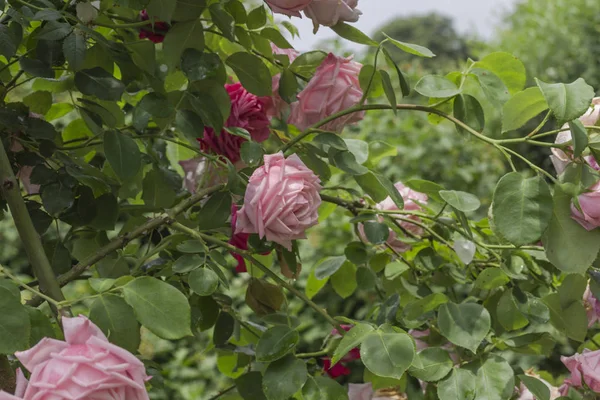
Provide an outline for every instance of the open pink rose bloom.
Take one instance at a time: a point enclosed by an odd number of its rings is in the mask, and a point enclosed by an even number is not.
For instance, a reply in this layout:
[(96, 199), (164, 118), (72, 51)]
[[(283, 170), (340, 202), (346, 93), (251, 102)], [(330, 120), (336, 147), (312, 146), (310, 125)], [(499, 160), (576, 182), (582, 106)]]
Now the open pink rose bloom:
[(264, 156), (264, 165), (257, 169), (251, 176), (246, 190), (243, 207), (238, 211), (235, 230), (235, 234), (246, 233), (251, 234), (256, 233), (262, 238), (275, 242), (291, 250), (292, 246), (292, 240), (306, 238), (305, 231), (318, 223), (318, 209), (321, 203), (321, 199), (319, 193), (321, 189), (320, 180), (302, 161), (297, 155), (293, 154), (286, 159), (282, 152)]
[(0, 391), (0, 400), (145, 400), (149, 399), (144, 383), (150, 379), (146, 374), (144, 364), (128, 351), (110, 343), (100, 329), (84, 316), (62, 319), (65, 341), (45, 337), (35, 346), (29, 350), (14, 354), (31, 374), (28, 382), (19, 369), (17, 376), (17, 388), (14, 395)]

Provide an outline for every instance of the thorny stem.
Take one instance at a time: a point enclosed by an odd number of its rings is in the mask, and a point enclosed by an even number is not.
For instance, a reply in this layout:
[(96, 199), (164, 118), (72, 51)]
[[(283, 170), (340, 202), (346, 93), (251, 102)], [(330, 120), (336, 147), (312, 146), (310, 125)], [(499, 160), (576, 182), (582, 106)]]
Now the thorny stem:
[(251, 253), (240, 249), (214, 237), (194, 230), (176, 222), (171, 225), (171, 228), (196, 238), (219, 246), (231, 252), (239, 254), (244, 258), (253, 264), (280, 285), (292, 293), (310, 307), (312, 308), (338, 330), (342, 335), (344, 332), (339, 322), (334, 319), (323, 309), (311, 300), (303, 293), (287, 282), (262, 263), (255, 259)]

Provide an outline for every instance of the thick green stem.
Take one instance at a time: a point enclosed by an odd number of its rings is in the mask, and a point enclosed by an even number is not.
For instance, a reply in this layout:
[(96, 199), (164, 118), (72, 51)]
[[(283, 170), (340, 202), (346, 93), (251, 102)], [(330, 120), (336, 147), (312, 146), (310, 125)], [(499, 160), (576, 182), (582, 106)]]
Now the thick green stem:
[(35, 275), (40, 283), (40, 291), (57, 301), (63, 301), (65, 298), (49, 261), (43, 247), (41, 239), (35, 228), (24, 201), (21, 195), (19, 184), (13, 172), (12, 167), (3, 144), (0, 139), (0, 190), (4, 198), (7, 202), (20, 237), (27, 254)]
[(8, 360), (7, 356), (0, 355), (0, 391), (4, 391), (11, 394), (14, 393), (16, 385), (15, 382), (15, 376), (13, 371)]
[(239, 254), (258, 268), (280, 285), (289, 291), (318, 313), (339, 331), (343, 335), (345, 331), (344, 331), (339, 322), (334, 319), (323, 309), (311, 300), (303, 293), (280, 277), (266, 266), (254, 258), (250, 252), (242, 250), (212, 236), (194, 230), (179, 223), (173, 223), (171, 228), (196, 238), (219, 246), (226, 249), (231, 252)]

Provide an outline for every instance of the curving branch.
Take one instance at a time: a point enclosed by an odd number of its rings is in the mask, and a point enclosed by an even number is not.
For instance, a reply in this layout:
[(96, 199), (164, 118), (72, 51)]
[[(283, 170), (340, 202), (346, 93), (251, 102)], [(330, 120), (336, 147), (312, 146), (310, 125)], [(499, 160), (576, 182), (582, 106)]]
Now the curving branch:
[[(122, 248), (128, 243), (133, 240), (148, 234), (161, 226), (171, 224), (177, 216), (198, 203), (206, 197), (225, 188), (226, 184), (221, 184), (200, 191), (180, 203), (176, 206), (161, 215), (150, 220), (133, 230), (112, 240), (112, 241), (81, 261), (68, 272), (58, 277), (58, 285), (63, 286), (79, 277), (82, 273), (113, 252)], [(40, 305), (44, 300), (38, 296), (29, 301), (27, 304), (35, 307)]]

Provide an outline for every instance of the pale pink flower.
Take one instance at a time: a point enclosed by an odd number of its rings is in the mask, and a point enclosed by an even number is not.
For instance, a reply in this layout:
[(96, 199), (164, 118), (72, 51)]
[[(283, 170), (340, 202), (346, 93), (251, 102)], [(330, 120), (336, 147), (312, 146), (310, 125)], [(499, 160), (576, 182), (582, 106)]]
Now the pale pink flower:
[(265, 0), (268, 5), (269, 5), (273, 12), (291, 16), (301, 17), (300, 11), (307, 7), (313, 0)]
[[(411, 189), (400, 182), (394, 184), (404, 201), (404, 210), (411, 211), (421, 211), (421, 205), (426, 205), (428, 200), (428, 196), (424, 194)], [(410, 250), (411, 246), (398, 237), (397, 233), (390, 229), (387, 243), (395, 250), (400, 253)], [(399, 225), (407, 231), (417, 236), (423, 235), (423, 228), (408, 221), (399, 221)], [(392, 197), (388, 197), (375, 206), (378, 210), (387, 211), (392, 211), (399, 210), (397, 206), (391, 198)], [(364, 226), (360, 223), (358, 228), (362, 241), (368, 241), (364, 232)], [(421, 221), (419, 217), (399, 215), (397, 216), (412, 220), (418, 223)], [(385, 221), (383, 217), (379, 216), (378, 219), (381, 222)], [(393, 214), (386, 215), (393, 218)]]
[(571, 377), (565, 380), (565, 385), (560, 390), (568, 390), (568, 386), (577, 387), (577, 388), (582, 387), (584, 382), (594, 393), (600, 393), (600, 350), (592, 351), (585, 348), (581, 354), (577, 353), (570, 357), (561, 357), (561, 360), (571, 373)]
[[(299, 130), (304, 130), (330, 116), (358, 105), (363, 95), (359, 81), (359, 75), (362, 65), (349, 58), (338, 57), (330, 53), (317, 69), (314, 75), (305, 88), (299, 93), (297, 102), (292, 103), (292, 112), (288, 122), (296, 126)], [(325, 130), (340, 132), (346, 125), (360, 121), (364, 116), (364, 111), (349, 114), (334, 120), (320, 127)]]
[[(231, 111), (228, 119), (225, 124), (225, 127), (231, 128), (235, 127), (244, 129), (248, 131), (253, 141), (260, 142), (267, 140), (270, 134), (269, 127), (270, 123), (266, 113), (264, 99), (250, 93), (239, 83), (227, 84), (225, 86), (231, 100)], [(201, 147), (205, 151), (209, 151), (224, 156), (234, 163), (240, 160), (240, 151), (242, 143), (246, 141), (243, 137), (231, 134), (224, 130), (217, 134), (212, 127), (205, 127), (203, 138), (199, 139)]]
[(145, 386), (145, 382), (150, 379), (146, 374), (143, 363), (127, 351), (110, 343), (100, 329), (84, 316), (62, 319), (66, 342), (44, 337), (33, 349), (14, 354), (31, 374), (29, 383), (19, 371), (17, 378), (17, 389), (14, 396), (0, 391), (0, 400), (58, 400), (63, 399), (84, 400), (149, 400)]
[(600, 301), (595, 297), (590, 289), (589, 283), (583, 295), (583, 303), (586, 309), (587, 316), (588, 322), (588, 328), (594, 325), (598, 321), (600, 320)]
[(319, 192), (321, 190), (320, 179), (294, 154), (286, 159), (282, 152), (264, 156), (264, 165), (258, 168), (251, 176), (246, 191), (243, 206), (237, 215), (236, 233), (256, 233), (260, 237), (280, 244), (290, 250), (292, 249), (292, 240), (306, 238), (305, 231), (318, 223), (318, 209), (321, 203)]
[(304, 9), (305, 16), (312, 19), (316, 31), (319, 25), (328, 26), (333, 26), (340, 22), (357, 22), (362, 12), (356, 8), (358, 4), (358, 0), (313, 0), (311, 4)]
[(600, 182), (598, 182), (578, 197), (579, 207), (577, 207), (573, 202), (571, 205), (571, 214), (572, 218), (588, 231), (590, 231), (600, 226)]

